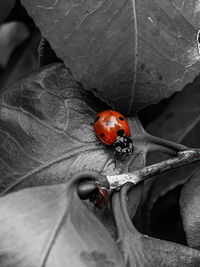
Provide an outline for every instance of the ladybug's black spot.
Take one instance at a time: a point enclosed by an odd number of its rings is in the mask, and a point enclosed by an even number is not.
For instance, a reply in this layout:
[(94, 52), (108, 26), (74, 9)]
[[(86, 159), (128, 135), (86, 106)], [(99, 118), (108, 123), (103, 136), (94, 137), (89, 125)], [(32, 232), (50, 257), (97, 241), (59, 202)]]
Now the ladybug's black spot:
[(124, 119), (124, 118), (120, 116), (119, 118), (122, 122)]
[(94, 122), (95, 123), (99, 120), (100, 116), (96, 117), (96, 118)]
[(101, 137), (104, 137), (105, 136), (103, 132), (101, 135)]
[(107, 126), (111, 125), (111, 121), (106, 121), (106, 126)]
[(123, 129), (119, 129), (117, 132), (118, 137), (119, 136), (123, 136), (124, 134), (124, 130)]

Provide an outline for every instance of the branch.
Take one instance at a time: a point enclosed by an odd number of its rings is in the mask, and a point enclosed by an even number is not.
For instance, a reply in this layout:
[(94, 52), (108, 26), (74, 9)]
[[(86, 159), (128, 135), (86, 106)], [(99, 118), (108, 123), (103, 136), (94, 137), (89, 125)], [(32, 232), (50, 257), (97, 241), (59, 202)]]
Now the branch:
[(200, 149), (195, 149), (197, 150), (191, 149), (193, 150), (187, 150), (179, 152), (178, 152), (177, 156), (161, 162), (151, 165), (139, 170), (135, 171), (132, 173), (123, 174), (119, 175), (107, 176), (108, 181), (110, 184), (110, 188), (115, 188), (121, 186), (126, 183), (129, 182), (136, 184), (154, 176), (182, 166), (188, 165), (197, 161), (200, 161)]
[(157, 151), (174, 156), (176, 156), (178, 151), (184, 151), (189, 149), (188, 147), (182, 144), (177, 143), (172, 141), (161, 138), (148, 134), (147, 133), (146, 140), (152, 151)]

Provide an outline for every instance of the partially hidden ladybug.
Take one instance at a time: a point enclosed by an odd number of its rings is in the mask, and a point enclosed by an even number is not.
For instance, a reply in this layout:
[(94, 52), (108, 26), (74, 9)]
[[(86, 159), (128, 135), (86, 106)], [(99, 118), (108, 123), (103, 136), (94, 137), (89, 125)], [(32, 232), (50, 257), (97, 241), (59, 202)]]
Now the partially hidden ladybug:
[(100, 209), (104, 206), (108, 199), (108, 192), (107, 188), (103, 187), (102, 187), (98, 184), (97, 184), (90, 182), (84, 182), (86, 183), (81, 183), (78, 188), (78, 193), (80, 198), (86, 200), (84, 199), (88, 199), (95, 204), (95, 206), (99, 208)]
[(115, 156), (120, 158), (123, 159), (124, 157), (133, 153), (133, 142), (130, 136), (130, 131), (129, 126), (124, 116), (117, 112), (112, 110), (106, 110), (101, 112), (96, 116), (96, 118), (94, 124), (94, 128), (97, 136), (101, 139), (102, 142), (109, 146), (113, 146), (114, 150)]

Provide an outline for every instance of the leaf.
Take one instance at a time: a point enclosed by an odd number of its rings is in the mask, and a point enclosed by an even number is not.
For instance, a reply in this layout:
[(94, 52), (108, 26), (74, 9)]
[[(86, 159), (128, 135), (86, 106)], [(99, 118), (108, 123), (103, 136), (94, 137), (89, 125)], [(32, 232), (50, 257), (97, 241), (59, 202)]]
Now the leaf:
[(184, 245), (187, 245), (186, 237), (184, 232), (182, 218), (180, 213), (180, 209), (179, 202), (181, 190), (183, 186), (181, 185), (177, 186), (173, 189), (163, 195), (159, 196), (152, 208), (150, 218), (150, 231), (151, 231), (150, 235), (156, 238), (166, 240)]
[(71, 70), (76, 80), (82, 83), (85, 89), (90, 90), (104, 101), (123, 113), (134, 112), (152, 103), (156, 103), (162, 99), (168, 97), (175, 92), (181, 90), (188, 83), (192, 81), (199, 72), (199, 53), (197, 39), (199, 24), (199, 12), (197, 0), (186, 1), (166, 0), (134, 1), (130, 0), (108, 1), (101, 0), (95, 1), (58, 1), (54, 3), (50, 1), (44, 2), (40, 0), (34, 1), (21, 0), (23, 4), (41, 31), (44, 37), (46, 37), (57, 54)]
[(36, 33), (32, 35), (15, 49), (12, 54), (9, 60), (5, 70), (3, 74), (1, 75), (0, 84), (0, 90), (1, 90), (9, 86), (18, 80), (26, 75), (31, 73), (31, 72), (36, 70), (38, 66), (37, 61), (38, 57), (37, 50), (40, 38), (41, 38), (39, 33)]
[(59, 267), (68, 266), (118, 266), (120, 267), (125, 266), (122, 257), (121, 253), (107, 231), (97, 218), (89, 211), (77, 195), (77, 180), (72, 179), (72, 182), (62, 185), (47, 186), (28, 189), (15, 193), (11, 194), (0, 199), (0, 209), (1, 213), (0, 226), (0, 261), (1, 267), (11, 266), (12, 267), (46, 267), (55, 266)]
[(200, 95), (199, 87), (200, 85), (200, 76), (198, 76), (193, 83), (187, 86), (184, 90), (173, 97), (170, 103), (166, 109), (158, 118), (158, 119), (148, 126), (148, 130), (154, 134), (164, 138), (167, 138), (173, 141), (186, 143), (185, 144), (194, 147), (200, 146), (200, 145), (195, 138), (195, 142), (193, 142), (192, 138), (186, 138), (190, 133), (198, 124), (200, 120), (200, 101), (199, 103)]
[(9, 14), (11, 10), (14, 6), (16, 1), (14, 0), (1, 0), (0, 5), (0, 23), (1, 23), (6, 19)]
[(199, 250), (200, 248), (200, 239), (199, 232), (200, 220), (199, 222), (200, 214), (200, 198), (199, 194), (200, 184), (199, 179), (200, 175), (200, 171), (198, 170), (191, 175), (190, 179), (184, 186), (181, 193), (180, 204), (180, 208), (183, 221), (183, 224), (186, 235), (188, 245), (191, 247)]
[[(156, 120), (147, 127), (147, 130), (152, 134), (177, 142), (181, 142), (190, 147), (200, 147), (199, 136), (199, 129), (200, 125), (199, 123), (200, 115), (199, 99), (200, 95), (199, 88), (200, 83), (200, 79), (198, 76), (193, 83), (189, 85), (181, 92), (174, 96), (165, 110)], [(184, 184), (189, 178), (196, 168), (199, 168), (199, 162), (186, 167), (182, 167), (169, 173), (163, 174), (156, 177), (145, 183), (145, 190), (143, 202), (143, 215), (146, 214), (144, 222), (150, 225), (150, 218), (152, 210), (159, 197), (164, 197), (167, 193), (171, 191), (178, 186)], [(159, 161), (162, 159), (160, 155), (152, 154), (151, 158), (148, 159), (148, 164)], [(148, 226), (146, 224), (145, 228)]]
[(128, 119), (132, 134), (135, 151), (133, 155), (122, 162), (118, 161), (115, 169), (114, 157), (112, 148), (106, 146), (97, 138), (93, 128), (94, 119), (99, 111), (107, 107), (100, 103), (89, 94), (82, 89), (74, 80), (68, 69), (61, 64), (54, 64), (46, 67), (19, 81), (3, 91), (2, 92), (0, 98), (0, 190), (2, 194), (14, 190), (26, 187), (51, 184), (55, 184), (68, 181), (73, 173), (83, 170), (95, 170), (99, 172), (113, 174), (130, 171), (143, 167), (145, 163), (147, 149), (146, 144), (142, 141), (142, 137), (145, 133), (137, 117), (133, 117)]
[(0, 65), (4, 67), (6, 67), (8, 61), (10, 56), (14, 49), (15, 48), (21, 43), (29, 36), (29, 32), (27, 28), (24, 23), (20, 22), (11, 22), (7, 23), (4, 23), (4, 24), (0, 26), (0, 49), (1, 53), (0, 58)]
[[(114, 161), (114, 156), (112, 148), (106, 146), (97, 138), (93, 127), (93, 123), (97, 113), (100, 111), (109, 108), (101, 103), (90, 94), (84, 91), (75, 81), (68, 69), (65, 68), (63, 64), (54, 64), (46, 67), (19, 81), (3, 91), (0, 96), (0, 190), (1, 196), (9, 192), (27, 187), (53, 184), (64, 183), (71, 179), (71, 175), (83, 170), (95, 170), (101, 173), (112, 175), (135, 170), (144, 167), (146, 162), (146, 155), (148, 147), (142, 138), (145, 133), (137, 117), (128, 118), (128, 122), (130, 127), (134, 144), (134, 153), (122, 162), (118, 161), (116, 167)], [(104, 210), (95, 212), (99, 219), (104, 222), (111, 232), (115, 235), (116, 228), (113, 220), (112, 210), (108, 204)], [(132, 206), (130, 202), (130, 212)]]
[[(128, 212), (126, 206), (126, 198), (127, 192), (132, 185), (126, 184), (121, 190), (120, 192), (115, 192), (113, 198), (113, 210), (119, 234), (118, 239), (118, 243), (120, 247), (123, 252), (124, 256), (127, 266), (171, 266), (199, 266), (200, 262), (200, 252), (196, 250), (174, 243), (154, 238), (144, 235), (137, 231), (137, 230), (130, 220)], [(134, 207), (136, 212), (139, 202), (138, 185), (134, 189)]]

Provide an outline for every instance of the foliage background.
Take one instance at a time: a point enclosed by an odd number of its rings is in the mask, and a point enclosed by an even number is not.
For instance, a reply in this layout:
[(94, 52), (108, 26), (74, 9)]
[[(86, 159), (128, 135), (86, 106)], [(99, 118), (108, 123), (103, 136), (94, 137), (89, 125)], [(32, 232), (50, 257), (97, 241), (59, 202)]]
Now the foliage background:
[[(111, 201), (101, 210), (94, 208), (92, 204), (86, 201), (86, 205), (81, 202), (76, 193), (77, 183), (71, 180), (72, 175), (85, 169), (98, 171), (107, 175), (131, 172), (168, 158), (169, 151), (163, 154), (159, 146), (155, 147), (146, 140), (146, 131), (153, 135), (199, 149), (200, 106), (199, 49), (198, 31), (199, 27), (199, 7), (197, 1), (121, 1), (44, 1), (21, 1), (8, 0), (1, 1), (0, 8), (0, 175), (1, 208), (0, 233), (0, 266), (62, 266), (66, 265), (81, 266), (159, 266), (199, 266), (199, 163), (167, 172), (132, 188), (126, 186), (119, 192), (114, 194)], [(94, 133), (92, 124), (96, 114), (103, 109), (113, 107), (126, 115), (130, 126), (135, 148), (134, 156), (122, 162), (118, 162), (116, 168), (113, 160), (113, 152), (98, 141)], [(127, 205), (129, 216), (125, 207), (125, 195), (129, 195)], [(41, 46), (41, 36), (46, 38)], [(43, 67), (38, 69), (38, 60)]]

